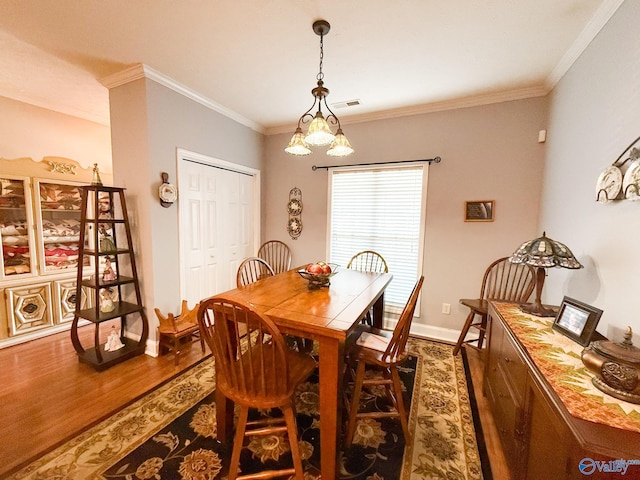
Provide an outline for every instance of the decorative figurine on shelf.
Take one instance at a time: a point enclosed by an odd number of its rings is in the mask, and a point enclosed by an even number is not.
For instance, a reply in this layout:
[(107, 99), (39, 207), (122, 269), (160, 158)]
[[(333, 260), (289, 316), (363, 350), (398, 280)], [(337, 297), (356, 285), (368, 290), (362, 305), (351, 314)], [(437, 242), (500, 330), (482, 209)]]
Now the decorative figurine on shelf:
[(98, 219), (109, 219), (113, 218), (111, 208), (111, 200), (109, 194), (104, 194), (100, 193), (98, 197), (98, 208), (99, 212)]
[(100, 296), (100, 312), (107, 313), (112, 312), (115, 308), (114, 300), (113, 296), (113, 289), (109, 288), (101, 289)]
[(111, 331), (108, 337), (107, 342), (104, 347), (104, 351), (115, 351), (124, 347), (124, 343), (120, 340), (119, 332), (116, 331), (115, 326), (112, 326)]
[(100, 177), (99, 173), (98, 164), (94, 162), (93, 171), (93, 178), (91, 184), (91, 185), (96, 186), (102, 186), (103, 184)]
[(104, 226), (100, 226), (100, 233), (99, 248), (100, 252), (114, 252), (117, 250), (113, 239), (109, 233)]
[(116, 272), (114, 270), (112, 266), (111, 258), (109, 256), (105, 257), (105, 267), (103, 271), (102, 280), (106, 282), (116, 280), (117, 278)]

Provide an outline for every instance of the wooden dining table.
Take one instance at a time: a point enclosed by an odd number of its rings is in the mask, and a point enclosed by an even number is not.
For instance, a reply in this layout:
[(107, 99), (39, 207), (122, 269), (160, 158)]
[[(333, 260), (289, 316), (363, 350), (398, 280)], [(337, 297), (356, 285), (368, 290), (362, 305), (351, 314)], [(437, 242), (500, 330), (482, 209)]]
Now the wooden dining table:
[[(367, 273), (342, 268), (331, 277), (329, 286), (310, 288), (309, 283), (298, 274), (296, 268), (286, 272), (260, 280), (249, 285), (224, 292), (224, 296), (248, 303), (270, 318), (283, 333), (314, 340), (319, 343), (320, 444), (321, 474), (323, 480), (333, 480), (337, 477), (341, 416), (341, 408), (345, 342), (349, 334), (372, 307), (374, 325), (381, 326), (384, 307), (384, 292), (392, 278), (392, 274), (378, 273)], [(217, 421), (217, 436), (219, 441), (226, 442), (232, 438), (233, 418), (233, 404), (217, 390), (216, 395)]]

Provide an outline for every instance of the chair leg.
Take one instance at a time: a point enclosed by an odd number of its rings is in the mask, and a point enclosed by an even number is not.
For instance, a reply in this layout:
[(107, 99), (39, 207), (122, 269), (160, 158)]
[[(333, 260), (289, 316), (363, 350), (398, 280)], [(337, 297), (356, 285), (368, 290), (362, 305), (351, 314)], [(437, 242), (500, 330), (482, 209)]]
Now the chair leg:
[(295, 471), (295, 480), (304, 480), (304, 475), (297, 434), (297, 427), (294, 414), (291, 405), (288, 405), (282, 408), (287, 427), (291, 453)]
[(486, 333), (487, 328), (488, 316), (486, 315), (482, 315), (479, 331), (478, 348), (481, 349), (483, 345), (483, 343)]
[(356, 376), (354, 384), (354, 389), (351, 401), (345, 445), (349, 448), (351, 446), (357, 422), (357, 416), (365, 371), (365, 362), (359, 362), (357, 368)]
[(243, 446), (249, 408), (245, 406), (240, 406), (240, 411), (233, 444), (233, 447), (228, 476), (228, 480), (236, 480), (242, 447)]
[(410, 434), (408, 426), (408, 420), (407, 413), (405, 408), (404, 399), (402, 391), (402, 385), (397, 368), (395, 366), (390, 369), (393, 382), (393, 386), (395, 391), (395, 398), (396, 408), (399, 414), (401, 424), (405, 439), (405, 443), (408, 444), (410, 441)]
[(466, 336), (475, 316), (475, 312), (471, 311), (467, 317), (465, 323), (461, 332), (459, 338), (453, 351), (453, 355), (456, 356), (458, 353), (461, 347), (464, 342)]

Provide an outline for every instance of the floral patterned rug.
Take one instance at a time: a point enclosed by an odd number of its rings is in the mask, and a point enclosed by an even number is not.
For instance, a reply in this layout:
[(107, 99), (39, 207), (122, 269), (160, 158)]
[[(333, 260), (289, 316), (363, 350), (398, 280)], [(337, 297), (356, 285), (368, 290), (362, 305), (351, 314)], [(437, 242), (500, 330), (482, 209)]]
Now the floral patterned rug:
[[(78, 479), (162, 480), (166, 479), (209, 480), (226, 478), (231, 447), (216, 440), (213, 368), (215, 363), (209, 357), (173, 380), (163, 385), (98, 425), (44, 456), (13, 475), (10, 479)], [(405, 399), (410, 405), (409, 425), (414, 441), (406, 445), (397, 419), (367, 419), (359, 423), (352, 447), (341, 451), (340, 478), (354, 480), (483, 479), (483, 470), (463, 361), (460, 356), (452, 357), (452, 346), (420, 339), (410, 339), (411, 357), (402, 368), (401, 375), (406, 391)], [(318, 395), (317, 377), (312, 377), (296, 391), (295, 405), (306, 480), (320, 479)], [(258, 471), (278, 465), (291, 466), (287, 437), (273, 436), (257, 438), (246, 444), (241, 459), (242, 473)], [(363, 403), (369, 410), (384, 410), (389, 407), (383, 390), (372, 390), (363, 395)], [(489, 465), (485, 465), (484, 479), (490, 478)], [(269, 415), (276, 412), (257, 412), (253, 415)]]

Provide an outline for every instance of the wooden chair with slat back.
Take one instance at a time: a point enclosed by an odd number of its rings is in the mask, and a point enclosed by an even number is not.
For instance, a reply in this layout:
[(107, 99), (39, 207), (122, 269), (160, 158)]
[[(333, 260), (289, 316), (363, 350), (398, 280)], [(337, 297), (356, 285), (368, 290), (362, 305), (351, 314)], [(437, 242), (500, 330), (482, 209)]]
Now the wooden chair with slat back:
[[(457, 355), (462, 345), (477, 341), (477, 348), (482, 348), (487, 328), (488, 306), (488, 300), (499, 300), (522, 303), (528, 300), (535, 287), (535, 271), (531, 266), (523, 264), (515, 264), (510, 262), (506, 256), (491, 263), (484, 274), (479, 299), (461, 299), (460, 303), (469, 308), (470, 310), (454, 350), (452, 354)], [(471, 327), (479, 331), (478, 337), (466, 340), (467, 333)], [(479, 321), (475, 322), (476, 315), (480, 317)]]
[(271, 266), (263, 259), (256, 257), (248, 257), (242, 261), (237, 271), (236, 279), (237, 287), (239, 288), (250, 284), (261, 279), (274, 275), (274, 272)]
[(290, 249), (284, 242), (276, 240), (272, 240), (264, 243), (259, 249), (257, 255), (260, 258), (266, 261), (272, 268), (275, 274), (284, 272), (290, 269), (292, 258)]
[[(364, 272), (384, 273), (388, 273), (388, 267), (384, 258), (377, 252), (370, 250), (366, 250), (358, 253), (351, 258), (347, 265), (347, 268)], [(371, 311), (368, 311), (362, 321), (362, 323), (369, 325), (373, 325)]]
[[(237, 404), (240, 408), (233, 446), (228, 479), (236, 480), (244, 437), (254, 435), (272, 435), (278, 432), (287, 432), (289, 440), (294, 467), (273, 472), (261, 472), (249, 475), (242, 475), (242, 479), (270, 478), (283, 475), (294, 475), (297, 480), (303, 480), (302, 464), (298, 441), (293, 399), (295, 388), (315, 370), (316, 362), (311, 356), (288, 349), (282, 336), (277, 327), (271, 320), (248, 305), (220, 295), (202, 301), (198, 313), (198, 320), (202, 334), (213, 353), (215, 360), (216, 386), (224, 396)], [(247, 422), (249, 408), (266, 409), (280, 409), (284, 415), (280, 420), (271, 418)], [(246, 330), (247, 336), (239, 335)]]
[(165, 317), (157, 307), (154, 310), (159, 321), (158, 327), (160, 354), (165, 350), (174, 351), (175, 366), (178, 366), (183, 342), (188, 341), (193, 342), (200, 341), (202, 352), (205, 353), (205, 349), (204, 340), (200, 334), (197, 318), (199, 303), (193, 309), (189, 310), (187, 300), (182, 300), (181, 312), (177, 317), (170, 313)]
[[(359, 324), (347, 343), (346, 357), (347, 371), (346, 380), (354, 382), (353, 393), (350, 399), (346, 396), (347, 410), (349, 414), (345, 444), (348, 448), (352, 444), (358, 418), (386, 417), (395, 416), (399, 417), (405, 439), (409, 444), (410, 436), (408, 425), (408, 419), (402, 392), (402, 385), (397, 368), (409, 356), (406, 346), (414, 313), (423, 282), (425, 276), (421, 276), (417, 282), (407, 302), (393, 331), (381, 330), (367, 325)], [(358, 413), (362, 388), (370, 385), (384, 385), (388, 396), (395, 407), (395, 411)], [(382, 370), (383, 378), (365, 378), (365, 371), (368, 365)]]
[(366, 250), (358, 253), (351, 258), (346, 268), (365, 272), (388, 273), (388, 267), (384, 258), (377, 252), (370, 250)]

